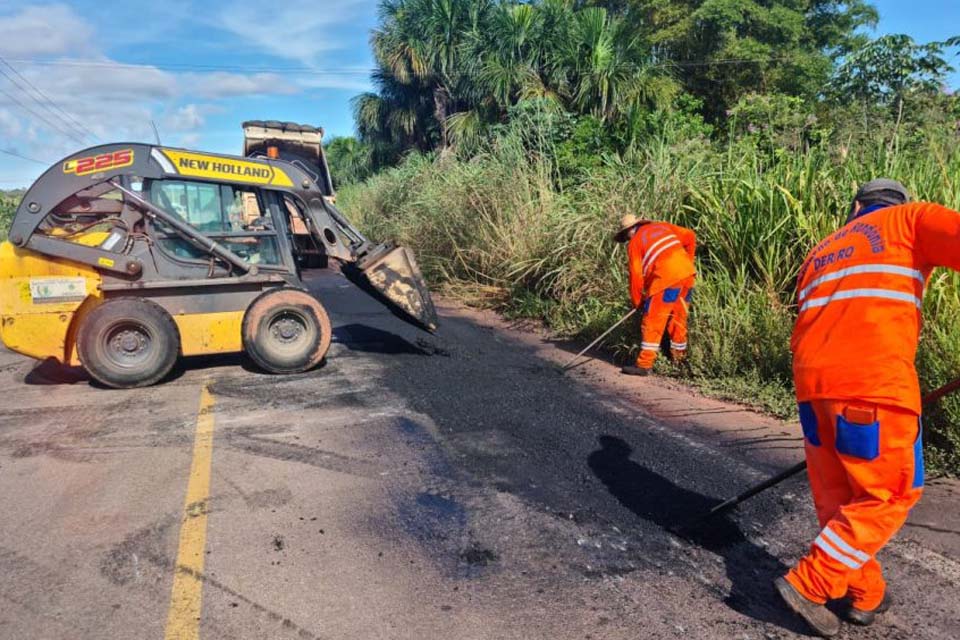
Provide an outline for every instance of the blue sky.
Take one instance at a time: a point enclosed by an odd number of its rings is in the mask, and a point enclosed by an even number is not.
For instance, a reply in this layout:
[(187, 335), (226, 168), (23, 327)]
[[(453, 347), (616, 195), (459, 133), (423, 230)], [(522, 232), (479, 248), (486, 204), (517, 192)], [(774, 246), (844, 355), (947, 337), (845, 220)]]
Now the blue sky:
[[(163, 143), (238, 154), (241, 144), (240, 122), (250, 119), (288, 120), (324, 126), (329, 135), (350, 135), (353, 129), (349, 99), (369, 88), (368, 74), (372, 63), (368, 43), (369, 30), (376, 25), (376, 0), (291, 0), (269, 4), (239, 0), (151, 0), (50, 2), (27, 0), (0, 0), (0, 54), (17, 72), (0, 62), (0, 149), (44, 162), (37, 163), (0, 153), (0, 188), (26, 186), (51, 163), (96, 141), (153, 141), (151, 120), (157, 124)], [(960, 34), (960, 2), (953, 0), (875, 0), (883, 17), (877, 33), (906, 33), (923, 42)], [(950, 82), (960, 88), (960, 73)], [(72, 122), (56, 108), (69, 112)]]

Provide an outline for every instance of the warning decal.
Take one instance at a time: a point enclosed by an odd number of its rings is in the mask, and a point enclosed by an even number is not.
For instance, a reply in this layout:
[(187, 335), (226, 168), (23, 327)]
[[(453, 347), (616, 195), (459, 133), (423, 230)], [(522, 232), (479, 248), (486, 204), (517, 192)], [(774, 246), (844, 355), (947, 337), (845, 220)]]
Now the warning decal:
[(29, 282), (30, 293), (33, 303), (52, 303), (83, 300), (87, 297), (86, 279), (82, 277), (64, 277), (60, 278), (31, 278)]

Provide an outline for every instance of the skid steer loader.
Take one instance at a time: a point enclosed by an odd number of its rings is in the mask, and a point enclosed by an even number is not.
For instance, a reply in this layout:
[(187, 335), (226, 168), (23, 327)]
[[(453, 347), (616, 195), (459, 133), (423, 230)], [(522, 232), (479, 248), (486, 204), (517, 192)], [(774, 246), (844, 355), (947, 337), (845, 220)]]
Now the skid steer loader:
[(345, 274), (403, 318), (430, 332), (438, 322), (429, 292), (409, 249), (368, 241), (331, 203), (331, 186), (301, 162), (284, 160), (269, 147), (263, 157), (238, 157), (141, 144), (108, 144), (78, 152), (47, 170), (27, 191), (13, 218), (8, 241), (0, 245), (0, 338), (9, 349), (34, 358), (82, 366), (101, 384), (118, 388), (147, 386), (164, 379), (180, 356), (243, 352), (268, 373), (293, 373), (308, 370), (321, 362), (331, 342), (331, 325), (322, 303), (306, 291), (302, 277), (304, 243), (294, 238), (294, 226), (309, 235), (311, 248), (340, 263)]

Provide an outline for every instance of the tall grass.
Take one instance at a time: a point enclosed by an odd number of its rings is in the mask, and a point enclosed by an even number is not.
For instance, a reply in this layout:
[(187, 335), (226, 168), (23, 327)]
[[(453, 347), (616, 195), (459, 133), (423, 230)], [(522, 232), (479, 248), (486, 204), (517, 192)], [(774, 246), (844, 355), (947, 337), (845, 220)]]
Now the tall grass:
[[(748, 141), (718, 148), (704, 140), (654, 142), (625, 159), (610, 160), (573, 185), (560, 181), (550, 143), (530, 144), (529, 132), (504, 134), (471, 159), (410, 157), (401, 165), (341, 192), (341, 201), (350, 215), (374, 237), (395, 239), (415, 249), (429, 279), (443, 290), (471, 304), (495, 308), (506, 313), (543, 318), (558, 333), (589, 338), (609, 327), (628, 307), (624, 250), (610, 240), (617, 218), (628, 211), (682, 224), (698, 231), (699, 278), (691, 323), (691, 354), (689, 366), (679, 371), (663, 360), (656, 365), (665, 373), (689, 377), (707, 391), (754, 403), (785, 417), (793, 414), (789, 343), (794, 313), (794, 282), (798, 267), (809, 248), (841, 224), (857, 184), (882, 174), (902, 180), (918, 197), (960, 208), (960, 189), (951, 176), (960, 175), (960, 148), (952, 139), (933, 139), (923, 148), (893, 151), (887, 143), (860, 149), (821, 147), (795, 154), (767, 156)], [(960, 374), (960, 331), (952, 324), (960, 315), (959, 278), (938, 273), (927, 296), (928, 319), (918, 359), (924, 386), (931, 389)], [(928, 413), (934, 464), (960, 471), (960, 399), (954, 397)], [(611, 338), (609, 347), (623, 358), (637, 348), (638, 332), (630, 327)]]

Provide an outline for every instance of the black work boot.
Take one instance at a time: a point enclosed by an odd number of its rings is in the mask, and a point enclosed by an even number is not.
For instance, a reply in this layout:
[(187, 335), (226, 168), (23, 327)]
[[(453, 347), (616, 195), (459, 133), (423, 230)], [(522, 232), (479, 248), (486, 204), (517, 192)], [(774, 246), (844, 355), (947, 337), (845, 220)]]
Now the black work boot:
[(839, 619), (823, 605), (818, 604), (808, 599), (801, 594), (783, 577), (779, 577), (774, 581), (774, 585), (780, 595), (789, 608), (803, 618), (814, 632), (823, 637), (832, 637), (839, 633), (841, 625)]
[(842, 611), (842, 615), (844, 619), (852, 624), (860, 626), (868, 626), (874, 623), (878, 614), (885, 613), (892, 606), (892, 599), (887, 591), (884, 596), (883, 600), (877, 608), (871, 611), (860, 610), (848, 601), (847, 605)]
[(621, 371), (623, 374), (635, 376), (648, 376), (652, 373), (652, 369), (639, 367), (630, 365), (632, 366), (626, 366), (621, 369)]

